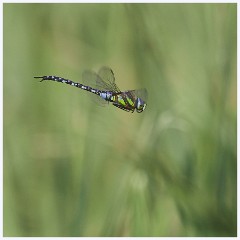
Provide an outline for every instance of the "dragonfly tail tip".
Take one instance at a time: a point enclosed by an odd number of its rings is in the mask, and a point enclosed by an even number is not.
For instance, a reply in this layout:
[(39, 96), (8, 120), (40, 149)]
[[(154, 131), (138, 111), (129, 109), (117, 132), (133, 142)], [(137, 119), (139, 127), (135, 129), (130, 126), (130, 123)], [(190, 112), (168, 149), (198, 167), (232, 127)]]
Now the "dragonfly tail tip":
[(38, 79), (42, 79), (38, 82), (40, 82), (44, 81), (44, 78), (39, 76), (34, 76), (34, 78)]

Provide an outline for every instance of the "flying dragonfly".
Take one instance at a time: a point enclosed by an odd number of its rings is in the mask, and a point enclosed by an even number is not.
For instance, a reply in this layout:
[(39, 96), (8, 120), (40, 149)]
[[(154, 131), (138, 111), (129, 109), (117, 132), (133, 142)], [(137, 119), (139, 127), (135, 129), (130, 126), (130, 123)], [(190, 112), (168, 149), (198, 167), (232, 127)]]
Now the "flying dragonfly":
[(100, 105), (104, 105), (110, 102), (116, 107), (117, 107), (128, 112), (133, 112), (136, 110), (139, 114), (145, 110), (147, 103), (146, 104), (147, 98), (147, 91), (145, 88), (143, 89), (123, 91), (120, 90), (115, 83), (115, 79), (114, 74), (111, 68), (103, 66), (96, 74), (94, 71), (88, 70), (84, 71), (82, 77), (85, 85), (75, 82), (71, 80), (56, 76), (43, 76), (33, 77), (41, 79), (40, 82), (48, 80), (53, 81), (69, 84), (69, 85), (80, 88), (91, 93), (95, 94), (97, 103)]

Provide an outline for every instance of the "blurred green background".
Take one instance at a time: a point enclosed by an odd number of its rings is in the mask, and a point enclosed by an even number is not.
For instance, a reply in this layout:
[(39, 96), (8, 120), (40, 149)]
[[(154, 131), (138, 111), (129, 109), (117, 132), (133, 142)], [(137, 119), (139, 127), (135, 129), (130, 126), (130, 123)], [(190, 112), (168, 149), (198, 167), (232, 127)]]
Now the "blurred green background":
[[(4, 21), (4, 80), (3, 84), (4, 116), (4, 236), (236, 236), (237, 232), (237, 125), (236, 100), (237, 96), (236, 65), (236, 4), (8, 4), (3, 5)], [(32, 76), (55, 75), (82, 82), (82, 72), (86, 69), (96, 70), (105, 65), (113, 68), (119, 89), (125, 90), (146, 87), (149, 95), (147, 109), (142, 113), (128, 113), (112, 106), (100, 107), (89, 99), (89, 93), (60, 83), (46, 82), (40, 83)]]

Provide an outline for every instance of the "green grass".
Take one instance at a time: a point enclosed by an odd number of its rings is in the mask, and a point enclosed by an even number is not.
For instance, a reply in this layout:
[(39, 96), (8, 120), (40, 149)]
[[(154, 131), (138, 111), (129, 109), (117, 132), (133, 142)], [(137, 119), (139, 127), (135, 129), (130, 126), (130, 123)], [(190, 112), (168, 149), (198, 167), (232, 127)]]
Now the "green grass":
[[(4, 54), (3, 94), (4, 108), (3, 142), (4, 158), (4, 236), (190, 236), (237, 236), (237, 161), (236, 62), (236, 4), (4, 4)], [(86, 69), (96, 70), (105, 64), (113, 69), (119, 88), (123, 90), (147, 87), (149, 96), (148, 105), (143, 114), (128, 113), (112, 106), (102, 108), (93, 103), (84, 91), (54, 82), (39, 83), (33, 76), (55, 75), (81, 82), (81, 74)]]

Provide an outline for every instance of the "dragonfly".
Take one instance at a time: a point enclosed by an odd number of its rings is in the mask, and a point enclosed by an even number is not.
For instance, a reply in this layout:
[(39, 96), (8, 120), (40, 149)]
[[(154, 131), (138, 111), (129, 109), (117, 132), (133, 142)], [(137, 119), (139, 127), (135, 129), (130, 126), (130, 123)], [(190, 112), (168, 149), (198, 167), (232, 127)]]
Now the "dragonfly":
[(108, 103), (112, 103), (112, 105), (121, 109), (128, 112), (132, 112), (133, 113), (136, 109), (136, 112), (140, 113), (144, 111), (146, 107), (147, 103), (147, 92), (146, 88), (134, 90), (121, 91), (118, 87), (115, 82), (115, 77), (113, 72), (111, 68), (105, 66), (100, 68), (100, 69), (97, 73), (91, 70), (85, 70), (82, 75), (83, 80), (84, 84), (79, 83), (71, 80), (56, 76), (37, 76), (33, 78), (41, 79), (40, 82), (48, 80), (67, 84), (76, 87), (94, 94), (96, 102), (100, 105), (104, 105)]

